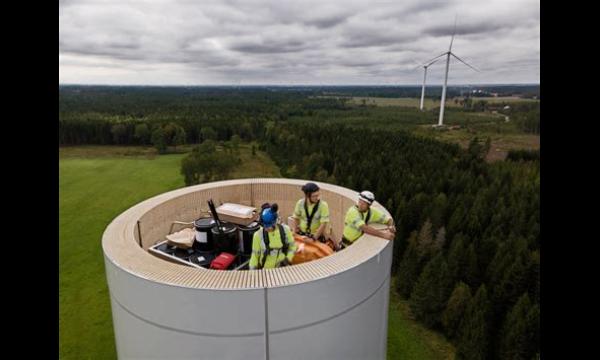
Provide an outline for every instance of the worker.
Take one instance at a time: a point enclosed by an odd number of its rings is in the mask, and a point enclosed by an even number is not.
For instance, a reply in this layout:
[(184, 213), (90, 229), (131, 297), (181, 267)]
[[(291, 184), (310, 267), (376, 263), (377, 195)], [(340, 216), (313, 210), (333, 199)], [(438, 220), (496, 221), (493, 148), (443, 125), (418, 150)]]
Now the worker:
[(260, 221), (261, 225), (257, 231), (253, 234), (252, 252), (249, 264), (249, 270), (273, 268), (290, 265), (297, 248), (293, 235), (289, 227), (284, 224), (278, 224), (278, 204), (264, 204), (260, 214)]
[(329, 208), (327, 202), (320, 199), (320, 189), (317, 184), (310, 182), (301, 187), (304, 194), (304, 198), (298, 200), (295, 206), (294, 212), (292, 216), (292, 227), (295, 234), (303, 235), (315, 240), (325, 242), (325, 237), (329, 222)]
[[(363, 191), (358, 195), (357, 203), (348, 209), (345, 218), (345, 224), (343, 232), (342, 246), (346, 247), (350, 245), (365, 233), (384, 238), (388, 240), (393, 240), (396, 230), (394, 224), (393, 219), (375, 208), (371, 208), (372, 203), (376, 200), (373, 193), (369, 191)], [(388, 231), (382, 230), (378, 230), (370, 226), (371, 223), (378, 223), (388, 225)]]

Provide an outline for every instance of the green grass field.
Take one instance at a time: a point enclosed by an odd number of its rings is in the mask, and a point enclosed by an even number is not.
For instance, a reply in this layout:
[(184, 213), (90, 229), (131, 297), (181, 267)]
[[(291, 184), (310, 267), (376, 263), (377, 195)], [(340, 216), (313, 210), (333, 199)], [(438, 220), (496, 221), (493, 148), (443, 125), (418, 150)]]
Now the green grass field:
[[(137, 147), (85, 146), (81, 147), (67, 147), (59, 149), (59, 258), (59, 354), (61, 359), (116, 359), (116, 353), (108, 290), (106, 282), (101, 243), (102, 233), (113, 218), (131, 206), (152, 196), (184, 186), (183, 179), (179, 171), (183, 154), (164, 155), (158, 156), (152, 148)], [(449, 359), (453, 357), (454, 350), (441, 335), (428, 330), (411, 319), (407, 304), (399, 299), (392, 289), (390, 300), (388, 342), (388, 359)], [(250, 154), (250, 146), (242, 146), (240, 155), (243, 164), (232, 174), (231, 178), (280, 176), (278, 168), (265, 153), (258, 152), (255, 157)]]
[(388, 324), (388, 337), (387, 360), (394, 360), (417, 359), (440, 359), (449, 360), (454, 358), (455, 349), (442, 335), (426, 328), (412, 318), (411, 312), (407, 301), (401, 299), (395, 291), (395, 278), (393, 278), (390, 293)]
[(164, 155), (153, 160), (121, 157), (117, 158), (104, 157), (92, 158), (61, 158), (59, 163), (59, 338), (61, 359), (116, 359), (109, 297), (105, 276), (101, 243), (101, 236), (106, 227), (114, 217), (131, 206), (154, 195), (184, 186), (183, 180), (179, 172), (180, 160), (184, 155)]

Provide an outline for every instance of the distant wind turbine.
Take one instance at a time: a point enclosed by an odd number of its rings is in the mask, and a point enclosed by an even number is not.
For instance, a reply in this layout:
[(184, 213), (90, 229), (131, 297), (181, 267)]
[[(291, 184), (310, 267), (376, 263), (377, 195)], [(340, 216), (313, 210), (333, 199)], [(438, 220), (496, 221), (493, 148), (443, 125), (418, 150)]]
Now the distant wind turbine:
[(446, 55), (446, 67), (444, 85), (443, 85), (439, 118), (437, 126), (443, 126), (443, 120), (445, 103), (447, 84), (448, 74), (449, 70), (450, 56), (452, 56), (475, 71), (479, 72), (481, 71), (472, 66), (468, 64), (456, 55), (451, 51), (454, 37), (456, 32), (456, 18), (455, 20), (454, 29), (450, 43), (449, 50), (430, 60), (430, 63), (427, 65), (430, 65), (432, 60), (436, 60)]
[[(420, 103), (420, 110), (422, 111), (424, 107), (424, 99), (426, 83), (427, 70), (430, 65), (431, 67), (431, 65), (439, 60), (440, 60), (439, 57), (438, 58), (434, 60), (427, 63), (428, 64), (422, 65), (423, 69), (424, 67), (424, 74), (423, 81), (421, 98)], [(420, 64), (418, 67), (422, 67), (421, 66)]]

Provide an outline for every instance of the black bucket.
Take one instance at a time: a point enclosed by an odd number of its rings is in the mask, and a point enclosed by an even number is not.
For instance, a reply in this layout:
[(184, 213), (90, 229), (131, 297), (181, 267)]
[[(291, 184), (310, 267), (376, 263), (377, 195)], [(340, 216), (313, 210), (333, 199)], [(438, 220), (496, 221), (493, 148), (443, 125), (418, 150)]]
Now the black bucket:
[(196, 231), (195, 240), (193, 246), (194, 249), (200, 251), (210, 251), (214, 249), (214, 244), (213, 235), (211, 231), (216, 225), (216, 222), (211, 218), (201, 218), (194, 221), (194, 226)]
[(250, 255), (252, 251), (252, 247), (253, 237), (254, 233), (261, 227), (257, 222), (253, 222), (246, 226), (242, 225), (237, 225), (238, 231), (239, 243), (241, 253), (245, 255)]
[(211, 230), (214, 241), (214, 246), (217, 253), (226, 252), (233, 254), (237, 254), (238, 244), (238, 236), (237, 227), (233, 224), (221, 222), (221, 232), (215, 225)]

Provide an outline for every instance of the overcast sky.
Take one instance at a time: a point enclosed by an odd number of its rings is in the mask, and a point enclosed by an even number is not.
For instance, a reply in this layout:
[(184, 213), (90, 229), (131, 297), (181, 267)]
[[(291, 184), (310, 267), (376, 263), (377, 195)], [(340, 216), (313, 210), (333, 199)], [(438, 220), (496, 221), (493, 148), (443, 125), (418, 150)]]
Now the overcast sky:
[[(421, 84), (423, 76), (422, 68), (416, 69), (418, 64), (447, 51), (457, 15), (456, 35), (452, 50), (462, 59), (481, 70), (479, 74), (452, 58), (448, 84), (523, 83), (539, 83), (540, 55), (540, 21), (539, 0), (402, 0), (393, 1), (315, 0), (291, 1), (245, 0), (189, 0), (185, 1), (147, 0), (59, 0), (59, 84), (213, 85), (287, 84), (292, 85), (398, 85)], [(443, 83), (444, 62), (440, 61), (428, 68), (428, 83), (439, 84)]]

